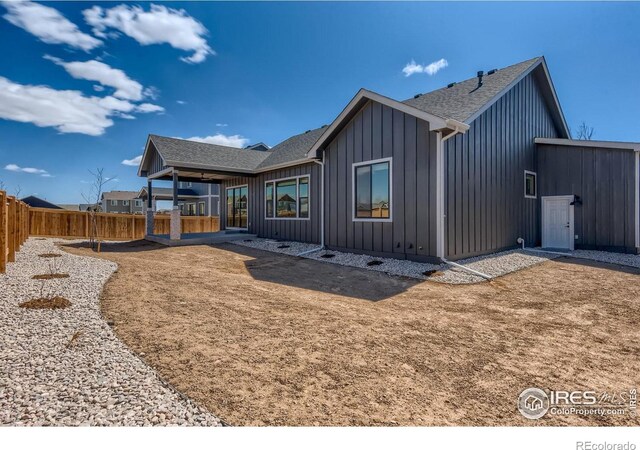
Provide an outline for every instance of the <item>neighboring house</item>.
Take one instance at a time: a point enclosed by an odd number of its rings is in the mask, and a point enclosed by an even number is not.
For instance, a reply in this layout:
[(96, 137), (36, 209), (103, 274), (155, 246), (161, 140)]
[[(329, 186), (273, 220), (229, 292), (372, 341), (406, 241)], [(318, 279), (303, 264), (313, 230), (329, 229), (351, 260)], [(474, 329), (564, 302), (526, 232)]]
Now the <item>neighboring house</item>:
[(143, 212), (143, 200), (138, 197), (138, 192), (132, 191), (111, 191), (107, 192), (104, 192), (101, 197), (101, 207), (104, 212), (109, 213), (142, 214)]
[(266, 144), (262, 142), (260, 142), (255, 144), (247, 146), (244, 148), (247, 149), (261, 151), (266, 151), (270, 150), (270, 147)]
[(21, 199), (21, 201), (25, 203), (31, 207), (41, 208), (56, 209), (64, 209), (59, 206), (34, 196), (29, 196)]
[(535, 58), (498, 70), (479, 72), (476, 77), (400, 102), (367, 90), (361, 89), (330, 125), (291, 137), (268, 150), (240, 149), (149, 135), (138, 174), (151, 180), (197, 181), (221, 184), (225, 207), (221, 209), (221, 229), (243, 229), (262, 237), (315, 243), (337, 250), (422, 261), (454, 260), (517, 247), (520, 237), (526, 245), (562, 249), (585, 248), (637, 253), (640, 247), (640, 143), (572, 141), (544, 58)]
[[(214, 184), (191, 182), (180, 182), (178, 189), (178, 205), (183, 215), (212, 216), (219, 216), (219, 186)], [(173, 192), (171, 188), (163, 188), (153, 187), (152, 192), (152, 205), (156, 205), (157, 200), (168, 201), (172, 200)], [(147, 187), (143, 187), (138, 194), (138, 197), (143, 200), (143, 211), (147, 212), (148, 196)], [(153, 208), (158, 212), (157, 208)]]
[(196, 197), (185, 201), (182, 210), (184, 215), (213, 216), (220, 216), (220, 186), (217, 184), (193, 182), (189, 181), (183, 181), (179, 183), (179, 188), (190, 189), (196, 193)]
[(65, 210), (72, 211), (81, 211), (80, 206), (79, 204), (57, 204), (57, 206)]

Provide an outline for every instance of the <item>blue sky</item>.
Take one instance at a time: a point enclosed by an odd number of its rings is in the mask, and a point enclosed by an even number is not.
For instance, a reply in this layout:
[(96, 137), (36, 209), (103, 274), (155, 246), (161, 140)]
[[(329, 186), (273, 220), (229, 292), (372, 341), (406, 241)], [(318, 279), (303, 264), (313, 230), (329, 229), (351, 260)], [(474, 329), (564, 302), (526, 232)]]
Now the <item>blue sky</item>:
[[(471, 77), (479, 70), (498, 68), (544, 54), (567, 120), (574, 130), (583, 120), (595, 128), (594, 139), (640, 141), (640, 36), (637, 32), (638, 3), (222, 3), (211, 2), (161, 3), (132, 3), (52, 2), (20, 5), (0, 3), (0, 177), (10, 194), (20, 185), (22, 196), (33, 194), (57, 203), (82, 202), (82, 193), (88, 191), (89, 169), (104, 168), (107, 175), (118, 177), (109, 188), (138, 190), (145, 181), (136, 176), (136, 167), (121, 164), (141, 154), (148, 133), (240, 145), (262, 141), (272, 146), (292, 135), (331, 122), (361, 86), (400, 100)], [(444, 59), (436, 73), (415, 73), (407, 77), (402, 69), (412, 61), (423, 66)]]

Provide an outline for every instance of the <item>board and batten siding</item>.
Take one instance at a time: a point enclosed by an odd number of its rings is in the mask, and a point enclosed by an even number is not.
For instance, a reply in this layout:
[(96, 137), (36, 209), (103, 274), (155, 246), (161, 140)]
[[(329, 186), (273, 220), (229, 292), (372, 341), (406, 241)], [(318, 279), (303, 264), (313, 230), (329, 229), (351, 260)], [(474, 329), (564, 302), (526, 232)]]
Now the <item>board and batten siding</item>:
[(151, 152), (150, 158), (151, 158), (150, 164), (149, 166), (148, 175), (152, 175), (159, 172), (165, 168), (162, 159), (160, 155), (157, 151), (152, 141), (149, 145)]
[(572, 195), (579, 195), (582, 203), (574, 206), (574, 232), (578, 237), (575, 241), (575, 248), (606, 250), (622, 252), (636, 253), (635, 230), (637, 220), (635, 208), (636, 193), (635, 155), (634, 151), (617, 149), (538, 144), (538, 168), (539, 196)]
[(493, 252), (517, 246), (516, 239), (521, 236), (529, 247), (540, 243), (540, 212), (539, 199), (524, 198), (524, 170), (538, 172), (534, 139), (538, 137), (558, 137), (558, 133), (533, 73), (522, 79), (472, 122), (467, 132), (444, 142), (445, 180), (445, 253), (447, 258), (454, 260)]
[[(436, 259), (436, 132), (430, 132), (428, 123), (415, 117), (370, 100), (325, 148), (325, 245), (331, 249), (413, 260), (432, 261)], [(392, 161), (391, 212), (392, 222), (375, 222), (353, 221), (352, 164), (390, 157)]]
[[(289, 240), (312, 243), (320, 243), (320, 226), (321, 176), (320, 164), (310, 163), (262, 173), (255, 176), (234, 178), (223, 182), (220, 189), (220, 223), (221, 229), (225, 229), (227, 211), (226, 188), (235, 186), (248, 185), (249, 190), (248, 221), (248, 232), (262, 238)], [(265, 219), (265, 182), (272, 180), (301, 176), (310, 174), (309, 195), (309, 219)]]

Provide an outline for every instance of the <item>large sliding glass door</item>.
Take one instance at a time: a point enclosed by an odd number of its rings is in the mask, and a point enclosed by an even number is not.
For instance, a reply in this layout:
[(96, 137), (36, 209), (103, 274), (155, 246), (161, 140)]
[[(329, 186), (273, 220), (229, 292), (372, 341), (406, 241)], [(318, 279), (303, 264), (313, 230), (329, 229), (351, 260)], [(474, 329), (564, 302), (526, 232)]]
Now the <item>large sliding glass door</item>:
[(233, 228), (248, 229), (248, 186), (244, 186), (240, 186), (228, 188), (226, 190), (227, 213), (226, 216), (226, 228)]

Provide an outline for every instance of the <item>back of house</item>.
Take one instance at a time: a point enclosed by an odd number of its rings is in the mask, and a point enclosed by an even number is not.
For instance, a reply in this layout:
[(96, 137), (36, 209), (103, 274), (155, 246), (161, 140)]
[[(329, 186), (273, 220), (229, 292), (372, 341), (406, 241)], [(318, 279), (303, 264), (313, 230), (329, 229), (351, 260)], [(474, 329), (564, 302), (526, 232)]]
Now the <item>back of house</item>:
[(315, 243), (331, 249), (428, 262), (460, 259), (517, 247), (522, 244), (557, 249), (591, 248), (636, 253), (640, 247), (639, 176), (640, 143), (572, 141), (544, 58), (540, 56), (505, 68), (479, 72), (472, 78), (401, 102), (367, 90), (361, 89), (331, 124), (288, 138), (274, 147), (238, 149), (150, 135), (138, 173), (150, 180), (171, 179), (176, 183), (192, 181), (219, 184), (221, 198), (220, 219), (222, 229), (246, 230), (261, 237)]

